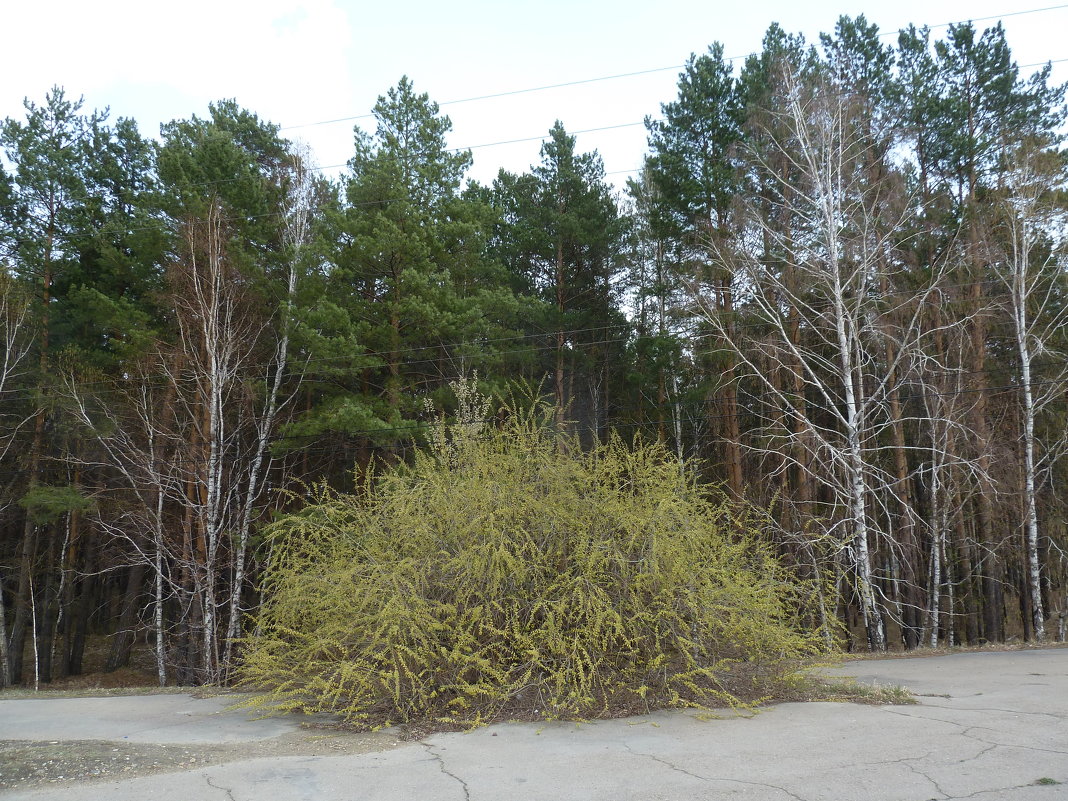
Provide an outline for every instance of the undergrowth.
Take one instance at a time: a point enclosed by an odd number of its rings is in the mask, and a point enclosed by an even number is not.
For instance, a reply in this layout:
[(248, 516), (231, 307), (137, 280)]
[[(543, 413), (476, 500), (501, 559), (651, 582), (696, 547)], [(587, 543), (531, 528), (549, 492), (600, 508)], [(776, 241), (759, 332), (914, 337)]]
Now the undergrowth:
[(618, 439), (585, 454), (553, 434), (545, 415), (513, 413), (503, 426), (486, 430), (468, 396), (468, 422), (438, 429), (433, 446), (408, 465), (386, 471), (354, 495), (316, 488), (304, 510), (278, 520), (267, 533), (273, 550), (255, 635), (246, 641), (240, 681), (260, 692), (251, 703), (267, 710), (333, 711), (360, 728), (393, 724), (468, 726), (503, 719), (604, 717), (670, 707), (738, 706), (754, 703), (795, 679), (800, 660), (820, 647), (816, 633), (804, 630), (796, 611), (804, 586), (774, 558), (759, 536), (760, 515), (701, 491), (666, 449), (656, 444), (628, 446)]

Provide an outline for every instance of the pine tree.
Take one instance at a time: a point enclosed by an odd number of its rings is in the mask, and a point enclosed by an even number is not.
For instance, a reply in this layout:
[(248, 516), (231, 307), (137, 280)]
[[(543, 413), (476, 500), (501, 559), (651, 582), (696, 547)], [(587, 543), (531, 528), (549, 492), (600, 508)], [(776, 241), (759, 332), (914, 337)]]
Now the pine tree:
[(577, 422), (587, 445), (604, 435), (612, 385), (620, 378), (612, 369), (613, 355), (621, 353), (620, 340), (625, 339), (626, 323), (617, 310), (618, 284), (627, 226), (605, 181), (603, 165), (598, 153), (577, 153), (575, 140), (558, 120), (541, 148), (541, 161), (528, 175), (514, 176), (503, 172), (494, 185), (499, 205), (506, 210), (511, 228), (506, 249), (512, 261), (512, 269), (523, 278), (528, 289), (543, 302), (545, 330), (552, 333), (554, 352), (550, 370), (558, 427), (565, 430), (569, 417)]

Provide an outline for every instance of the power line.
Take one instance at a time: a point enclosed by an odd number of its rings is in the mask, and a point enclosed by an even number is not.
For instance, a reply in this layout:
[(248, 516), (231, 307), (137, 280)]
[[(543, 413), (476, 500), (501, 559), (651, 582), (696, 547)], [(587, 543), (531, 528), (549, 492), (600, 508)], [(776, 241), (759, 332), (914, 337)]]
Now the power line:
[[(576, 80), (559, 83), (476, 96), (437, 103), (438, 107), (492, 99), (550, 90), (585, 84), (638, 76), (685, 68), (684, 65), (674, 65), (605, 76)], [(358, 115), (287, 126), (280, 126), (279, 131), (292, 130), (371, 118), (375, 117), (374, 112)]]
[[(450, 363), (467, 357), (448, 352), (469, 349), (481, 349), (491, 344), (562, 337), (573, 341), (577, 335), (601, 332), (630, 331), (635, 342), (659, 338), (660, 334), (640, 333), (634, 320), (619, 323), (573, 329), (551, 330), (498, 337), (488, 337), (455, 342), (443, 342), (385, 350), (356, 351), (346, 356), (327, 356), (291, 361), (294, 369), (327, 368), (336, 364), (342, 370), (350, 361), (362, 359), (378, 359), (427, 351), (445, 351), (448, 355), (416, 360), (404, 359), (400, 366), (405, 369), (426, 364), (440, 364), (443, 358)], [(494, 359), (505, 356), (550, 352), (558, 347), (555, 342), (546, 345), (471, 354), (472, 359)], [(955, 284), (938, 285), (937, 289), (944, 291), (973, 287), (976, 283), (1000, 286), (1001, 280), (992, 278)], [(629, 342), (631, 336), (567, 343), (572, 346), (596, 346)], [(691, 327), (684, 330), (677, 327), (664, 333), (671, 338), (687, 337), (695, 341), (716, 336), (712, 334), (702, 336), (694, 333)], [(882, 291), (879, 296), (918, 297), (922, 290), (902, 289)], [(768, 327), (767, 321), (735, 322), (735, 328), (745, 330), (762, 330)], [(114, 379), (78, 381), (78, 386), (119, 386)], [(949, 370), (948, 374), (959, 375), (1000, 372), (1006, 368), (999, 366), (977, 371)], [(28, 398), (38, 390), (21, 388), (5, 390), (4, 395), (19, 394)], [(972, 304), (970, 297), (944, 302), (947, 306), (957, 302)], [(386, 365), (380, 364), (354, 368), (358, 370), (380, 369)], [(164, 381), (165, 376), (155, 376), (153, 380)], [(698, 315), (690, 318), (699, 322), (702, 318)]]
[[(456, 148), (448, 148), (452, 152), (460, 152), (489, 147), (543, 140), (548, 139), (550, 135), (544, 134), (542, 135), (485, 143)], [(645, 119), (638, 121), (577, 130), (566, 132), (570, 135), (575, 135), (633, 127), (647, 124)]]
[[(527, 88), (446, 101), (437, 105), (452, 105), (598, 82), (619, 79), (684, 68), (685, 64), (667, 66)], [(978, 22), (1058, 10), (1068, 8), (1068, 3), (1054, 6), (1011, 12), (959, 22), (950, 22), (926, 26), (932, 30), (966, 22)], [(475, 144), (461, 147), (446, 148), (445, 152), (462, 152), (492, 147), (536, 141), (544, 141), (549, 135), (537, 135)], [(278, 131), (290, 130), (374, 117), (373, 113), (288, 126), (279, 126)], [(573, 135), (601, 132), (645, 125), (647, 120), (637, 121), (589, 128), (568, 132)], [(246, 176), (191, 184), (189, 188), (200, 188), (245, 180)], [(313, 173), (347, 167), (347, 162), (307, 168)], [(1020, 66), (1021, 69), (1066, 62), (1068, 58), (1061, 58)], [(641, 172), (639, 168), (606, 172), (605, 175), (627, 174)], [(725, 61), (732, 62), (758, 54), (750, 53), (745, 55), (729, 57)], [(84, 195), (70, 199), (85, 202), (97, 196)], [(251, 215), (248, 220), (278, 214), (273, 212), (265, 215)], [(902, 31), (882, 32), (880, 36), (892, 36)], [(149, 228), (129, 229), (129, 233), (141, 230), (155, 230), (154, 226)]]
[[(1025, 10), (1008, 12), (982, 17), (973, 18), (954, 22), (949, 22), (927, 26), (931, 29), (947, 28), (955, 25), (959, 25), (977, 22), (982, 22), (1006, 18), (1058, 10), (1068, 8), (1068, 4), (1060, 4), (1054, 6), (1035, 8)], [(883, 36), (899, 34), (905, 31), (899, 28), (897, 31), (884, 33)]]
[[(390, 434), (413, 435), (435, 428), (440, 424), (436, 419), (425, 422), (414, 421), (403, 425), (344, 431), (332, 430), (313, 435), (278, 436), (271, 444), (275, 445), (296, 439), (319, 439), (340, 436), (353, 439), (368, 438)], [(711, 406), (715, 401), (704, 398), (700, 399), (681, 399), (664, 403), (612, 410), (616, 414), (625, 417), (635, 414), (643, 414), (663, 410), (669, 411), (680, 408), (697, 408)], [(973, 394), (982, 394), (1018, 390), (1021, 385), (1010, 384), (991, 387), (967, 388), (943, 392), (918, 394), (901, 398), (905, 400), (926, 397), (946, 397)], [(581, 431), (607, 431), (657, 426), (659, 421), (648, 420), (608, 423), (580, 427)], [(297, 447), (276, 458), (280, 460), (290, 456), (310, 454), (335, 454), (339, 448), (335, 445)], [(166, 466), (203, 467), (208, 464), (208, 459), (187, 457), (179, 459), (161, 460)], [(731, 413), (702, 414), (701, 419), (707, 421), (733, 419), (743, 420), (751, 414), (741, 411)], [(1055, 380), (1032, 382), (1031, 386), (1063, 385), (1068, 387), (1068, 377)], [(418, 447), (416, 442), (395, 442), (386, 447), (403, 450)], [(65, 463), (70, 461), (61, 457), (48, 457), (50, 461)], [(108, 467), (113, 465), (100, 462), (93, 466)], [(480, 421), (484, 424), (492, 424), (496, 421), (492, 419)], [(536, 431), (530, 435), (542, 435)]]
[[(630, 78), (669, 71), (685, 69), (686, 64), (658, 67), (594, 77), (467, 97), (438, 103), (440, 107), (560, 89), (589, 84)], [(924, 26), (931, 30), (935, 30), (956, 25), (1048, 12), (1068, 8), (1068, 3), (1054, 6), (1007, 12), (1001, 14)], [(280, 126), (279, 131), (300, 129), (373, 118), (376, 115), (372, 112), (362, 114), (284, 126)], [(759, 55), (756, 51), (741, 55), (729, 57), (723, 60), (732, 63)], [(906, 30), (900, 28), (895, 30), (879, 33), (880, 37), (898, 36)], [(1059, 63), (1068, 59), (1059, 59), (1051, 63)], [(1040, 66), (1048, 62), (1026, 66)]]

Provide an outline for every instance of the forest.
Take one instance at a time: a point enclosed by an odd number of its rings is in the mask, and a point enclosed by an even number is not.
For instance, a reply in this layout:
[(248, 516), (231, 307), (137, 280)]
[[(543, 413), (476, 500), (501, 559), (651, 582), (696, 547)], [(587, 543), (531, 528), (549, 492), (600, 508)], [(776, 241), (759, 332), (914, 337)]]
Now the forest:
[(455, 410), (449, 383), (473, 377), (489, 396), (523, 388), (555, 406), (554, 428), (590, 451), (611, 440), (662, 443), (706, 491), (747, 504), (767, 517), (761, 535), (784, 562), (832, 578), (840, 644), (851, 650), (1065, 639), (1068, 607), (1068, 306), (1065, 87), (1050, 84), (1050, 66), (1021, 75), (1001, 26), (950, 25), (940, 37), (915, 26), (888, 38), (862, 17), (844, 18), (813, 44), (772, 24), (760, 50), (735, 67), (718, 43), (688, 58), (673, 99), (647, 116), (648, 149), (642, 170), (619, 192), (607, 181), (601, 160), (556, 122), (524, 174), (501, 173), (489, 186), (467, 178), (472, 153), (449, 148), (450, 120), (406, 77), (380, 97), (367, 131), (357, 126), (347, 170), (328, 178), (309, 150), (231, 99), (145, 137), (134, 120), (92, 110), (57, 86), (0, 127), (0, 686), (47, 682), (87, 671), (90, 643), (104, 643), (100, 669), (114, 671), (148, 651), (161, 685), (227, 682), (261, 601), (265, 524), (321, 487), (374, 492), (373, 470), (410, 460), (434, 434), (435, 409)]

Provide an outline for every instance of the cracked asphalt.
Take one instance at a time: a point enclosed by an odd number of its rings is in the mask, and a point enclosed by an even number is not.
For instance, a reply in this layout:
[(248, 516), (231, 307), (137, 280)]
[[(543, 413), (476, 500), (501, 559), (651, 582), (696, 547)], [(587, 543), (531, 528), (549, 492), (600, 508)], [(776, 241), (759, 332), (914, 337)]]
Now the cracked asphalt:
[(1068, 798), (1068, 648), (851, 662), (826, 672), (853, 676), (862, 682), (905, 686), (917, 694), (919, 705), (874, 707), (842, 703), (780, 704), (751, 717), (673, 712), (583, 724), (501, 724), (465, 733), (439, 734), (403, 744), (384, 736), (338, 754), (309, 745), (291, 753), (270, 744), (302, 736), (298, 718), (251, 720), (244, 713), (225, 710), (225, 700), (164, 696), (0, 701), (0, 738), (57, 743), (79, 740), (238, 747), (231, 760), (129, 778), (110, 776), (0, 791), (0, 798), (60, 801), (257, 801), (261, 800), (488, 801), (519, 798), (534, 801), (745, 799), (812, 801), (915, 801), (974, 798), (983, 801), (1039, 801)]

